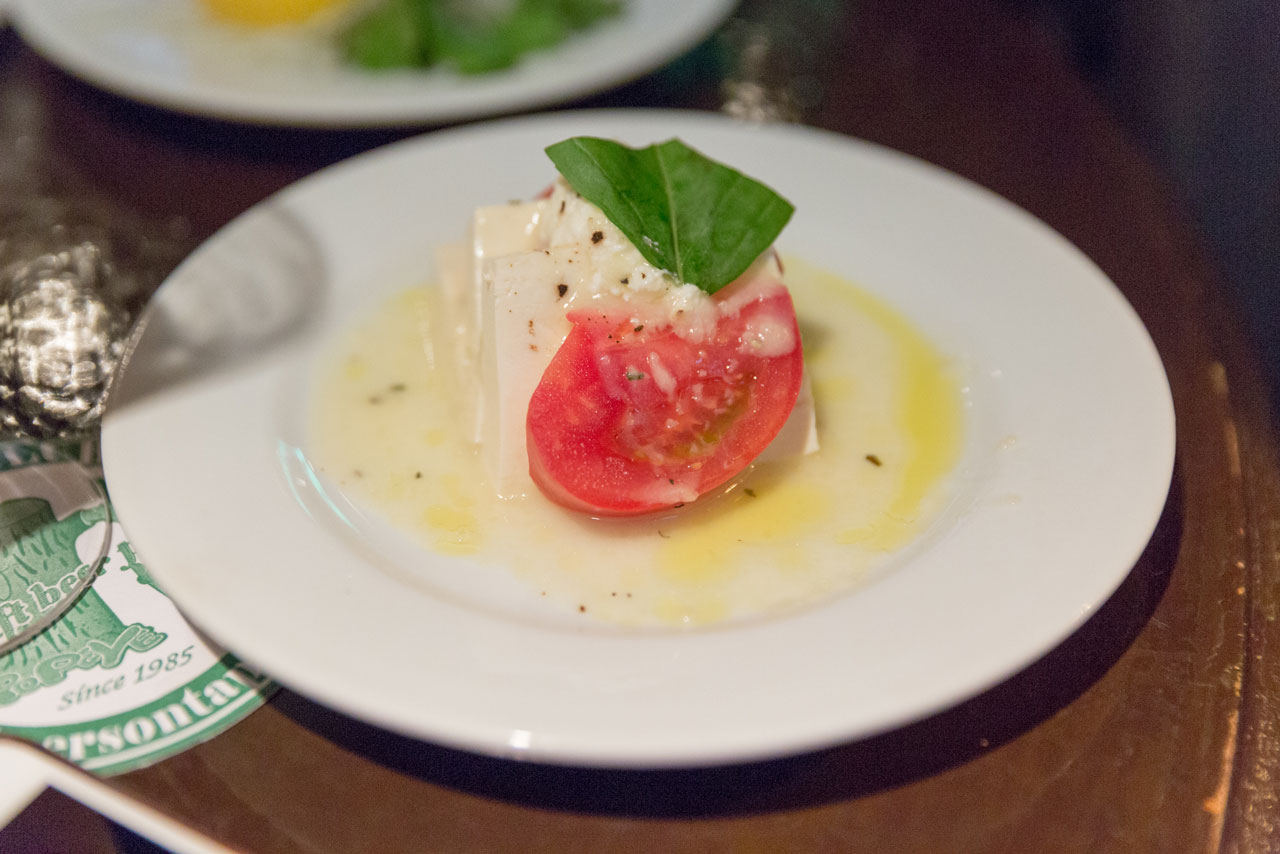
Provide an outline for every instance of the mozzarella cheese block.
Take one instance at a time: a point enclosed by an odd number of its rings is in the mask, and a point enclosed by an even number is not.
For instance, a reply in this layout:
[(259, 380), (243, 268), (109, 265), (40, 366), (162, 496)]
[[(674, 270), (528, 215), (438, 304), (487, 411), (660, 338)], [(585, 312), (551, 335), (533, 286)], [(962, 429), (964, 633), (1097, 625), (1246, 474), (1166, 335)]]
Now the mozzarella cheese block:
[(494, 259), (485, 263), (480, 367), (483, 419), (481, 446), (491, 482), (501, 497), (516, 497), (536, 489), (529, 475), (526, 447), (526, 418), (529, 401), (548, 364), (569, 333), (571, 325), (565, 316), (569, 306), (587, 289), (594, 270), (583, 252), (577, 246), (555, 248)]
[(485, 307), (483, 275), (486, 263), (492, 259), (531, 251), (542, 241), (538, 227), (542, 206), (538, 201), (481, 207), (474, 212), (465, 243), (445, 246), (436, 252), (436, 262), (448, 318), (448, 330), (455, 340), (452, 355), (459, 379), (458, 395), (463, 411), (463, 428), (473, 442), (480, 443), (484, 439), (485, 399), (478, 381), (481, 357), (481, 342), (487, 340), (481, 329)]
[[(565, 313), (572, 307), (602, 296), (634, 306), (636, 322), (680, 325), (684, 334), (698, 335), (698, 324), (714, 314), (705, 295), (694, 286), (678, 284), (662, 271), (652, 267), (596, 207), (582, 199), (560, 180), (549, 197), (536, 202), (485, 207), (475, 211), (467, 244), (442, 251), (437, 258), (451, 323), (460, 343), (455, 350), (464, 405), (464, 426), (481, 448), (490, 481), (499, 496), (510, 499), (538, 491), (527, 470), (526, 423), (528, 403), (548, 364), (571, 329)], [(759, 460), (778, 460), (818, 450), (813, 397), (806, 374), (796, 405), (784, 427)], [(746, 275), (782, 275), (775, 256), (768, 252)]]

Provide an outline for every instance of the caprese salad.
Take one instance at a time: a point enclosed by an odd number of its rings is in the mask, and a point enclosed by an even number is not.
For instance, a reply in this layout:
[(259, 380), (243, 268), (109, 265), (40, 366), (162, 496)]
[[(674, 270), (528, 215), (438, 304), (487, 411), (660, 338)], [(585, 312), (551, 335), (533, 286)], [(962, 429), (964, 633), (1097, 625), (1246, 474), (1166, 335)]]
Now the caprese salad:
[(510, 498), (537, 490), (561, 506), (593, 516), (629, 516), (679, 508), (723, 487), (758, 459), (808, 453), (817, 449), (816, 428), (796, 314), (773, 243), (794, 211), (775, 191), (675, 139), (640, 149), (603, 139), (576, 136), (546, 149), (560, 176), (536, 200), (477, 209), (468, 240), (441, 253), (444, 291), (456, 334), (468, 425), (499, 495)]

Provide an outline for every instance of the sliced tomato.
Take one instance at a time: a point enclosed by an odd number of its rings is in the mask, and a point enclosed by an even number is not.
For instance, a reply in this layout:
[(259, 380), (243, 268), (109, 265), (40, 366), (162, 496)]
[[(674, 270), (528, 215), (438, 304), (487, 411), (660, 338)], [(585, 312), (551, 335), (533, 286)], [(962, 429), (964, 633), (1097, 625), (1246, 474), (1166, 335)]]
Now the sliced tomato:
[(802, 381), (803, 360), (800, 336), (790, 295), (779, 281), (759, 279), (719, 291), (715, 327), (698, 342), (681, 337), (671, 328), (634, 327), (624, 308), (570, 312), (571, 331), (547, 368), (530, 401), (527, 419), (527, 442), (531, 477), (550, 499), (566, 507), (595, 515), (636, 515), (683, 505), (727, 482), (751, 463), (781, 430), (795, 404)]

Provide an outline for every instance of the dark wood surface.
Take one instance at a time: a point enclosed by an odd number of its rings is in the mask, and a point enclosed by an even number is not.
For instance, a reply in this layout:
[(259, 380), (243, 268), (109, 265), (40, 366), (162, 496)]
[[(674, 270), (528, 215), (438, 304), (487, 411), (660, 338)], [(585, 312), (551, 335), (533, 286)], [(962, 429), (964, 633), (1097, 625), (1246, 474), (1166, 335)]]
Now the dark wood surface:
[[(826, 99), (807, 115), (809, 122), (910, 152), (981, 183), (1029, 210), (1072, 240), (1116, 282), (1146, 323), (1165, 362), (1178, 416), (1178, 456), (1172, 492), (1153, 540), (1116, 595), (1074, 636), (1023, 673), (962, 705), (887, 735), (813, 754), (739, 767), (663, 772), (615, 772), (538, 766), (485, 758), (401, 738), (335, 714), (287, 691), (218, 738), (161, 764), (112, 779), (111, 784), (242, 850), (254, 852), (774, 852), (1250, 852), (1280, 850), (1280, 623), (1280, 459), (1264, 374), (1173, 190), (1070, 65), (1048, 30), (1014, 4), (983, 0), (904, 3), (864, 0), (837, 22), (819, 76)], [(9, 121), (26, 109), (41, 180), (62, 191), (81, 188), (128, 215), (162, 227), (188, 249), (253, 202), (325, 164), (411, 132), (327, 132), (246, 128), (144, 108), (79, 84), (44, 63), (10, 34), (0, 34), (0, 102)], [(695, 58), (583, 105), (716, 106), (719, 80)]]

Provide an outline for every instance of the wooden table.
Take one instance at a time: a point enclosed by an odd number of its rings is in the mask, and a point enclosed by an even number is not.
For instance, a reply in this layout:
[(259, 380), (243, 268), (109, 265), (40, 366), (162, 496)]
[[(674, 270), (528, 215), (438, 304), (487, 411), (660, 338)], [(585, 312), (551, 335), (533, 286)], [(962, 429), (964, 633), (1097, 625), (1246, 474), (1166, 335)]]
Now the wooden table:
[[(826, 99), (808, 116), (811, 123), (908, 151), (973, 179), (1028, 209), (1072, 240), (1116, 282), (1146, 323), (1166, 364), (1178, 416), (1178, 460), (1170, 499), (1152, 542), (1116, 595), (1068, 641), (1014, 678), (956, 708), (886, 735), (818, 753), (740, 767), (688, 771), (618, 772), (537, 766), (475, 756), (398, 737), (335, 714), (287, 691), (226, 733), (169, 761), (110, 780), (113, 785), (236, 847), (252, 852), (549, 851), (1183, 852), (1280, 850), (1280, 647), (1280, 460), (1263, 377), (1170, 186), (1066, 62), (1049, 34), (1010, 4), (987, 0), (910, 3), (864, 0), (840, 22), (819, 76)], [(411, 132), (328, 132), (244, 128), (140, 107), (73, 82), (4, 33), (0, 35), (0, 100), (8, 120), (26, 110), (39, 180), (58, 188), (83, 188), (131, 215), (172, 223), (191, 246), (255, 201), (328, 163)], [(688, 62), (581, 105), (715, 106), (719, 96), (714, 73)]]

